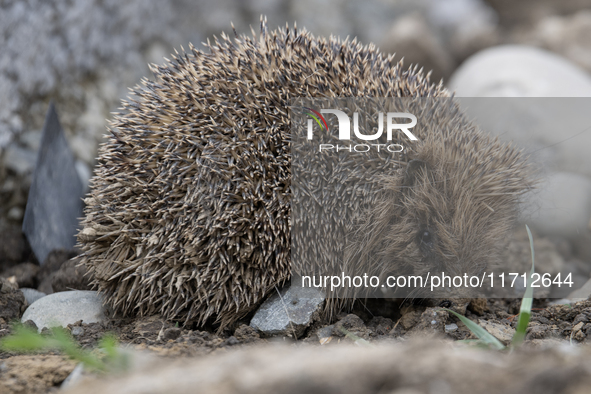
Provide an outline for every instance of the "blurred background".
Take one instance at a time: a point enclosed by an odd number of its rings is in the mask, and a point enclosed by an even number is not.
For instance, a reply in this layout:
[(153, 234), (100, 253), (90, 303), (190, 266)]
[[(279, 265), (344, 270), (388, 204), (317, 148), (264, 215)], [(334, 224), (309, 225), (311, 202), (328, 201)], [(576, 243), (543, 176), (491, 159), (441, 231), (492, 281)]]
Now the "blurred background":
[[(441, 80), (460, 96), (591, 96), (591, 0), (583, 0), (264, 0), (0, 0), (0, 229), (20, 229), (49, 101), (55, 103), (69, 144), (76, 158), (76, 169), (85, 185), (92, 174), (97, 148), (105, 133), (107, 121), (133, 86), (143, 77), (151, 77), (147, 63), (164, 63), (163, 58), (181, 46), (187, 48), (189, 42), (200, 48), (201, 43), (223, 31), (231, 35), (231, 22), (239, 34), (250, 34), (250, 26), (258, 32), (260, 14), (267, 15), (269, 28), (295, 23), (318, 36), (334, 35), (356, 37), (363, 44), (375, 43), (384, 53), (394, 53), (408, 65), (415, 64), (432, 71), (431, 80)], [(564, 169), (577, 178), (559, 183), (558, 190), (570, 189), (570, 181), (581, 190), (578, 203), (586, 213), (575, 218), (583, 222), (584, 243), (589, 241), (588, 224), (591, 206), (591, 166), (579, 163)], [(590, 138), (588, 133), (577, 140), (579, 146)], [(0, 260), (8, 258), (0, 249)], [(591, 257), (591, 247), (583, 255)]]

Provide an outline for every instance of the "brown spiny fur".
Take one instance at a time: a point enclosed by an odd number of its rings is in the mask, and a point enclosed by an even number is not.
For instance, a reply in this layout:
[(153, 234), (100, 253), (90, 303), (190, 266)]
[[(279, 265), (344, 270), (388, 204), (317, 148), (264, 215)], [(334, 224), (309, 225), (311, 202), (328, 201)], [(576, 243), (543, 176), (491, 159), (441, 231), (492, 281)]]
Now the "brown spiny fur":
[[(84, 226), (78, 236), (82, 261), (88, 268), (94, 284), (115, 310), (128, 314), (160, 314), (166, 318), (201, 324), (214, 318), (223, 328), (248, 313), (272, 288), (290, 278), (291, 211), (290, 132), (287, 106), (296, 97), (449, 97), (442, 85), (434, 85), (416, 68), (406, 69), (371, 46), (362, 46), (354, 41), (315, 38), (304, 30), (284, 29), (268, 32), (263, 22), (259, 38), (218, 39), (207, 54), (192, 48), (176, 54), (166, 66), (153, 66), (155, 81), (146, 80), (124, 104), (125, 113), (117, 114), (111, 124), (109, 140), (100, 148), (98, 165), (86, 203)], [(381, 175), (381, 188), (374, 202), (377, 208), (359, 228), (363, 245), (383, 249), (384, 262), (420, 267), (426, 255), (416, 244), (417, 232), (427, 228), (435, 233), (438, 241), (428, 258), (454, 270), (486, 264), (505, 236), (515, 214), (517, 196), (529, 187), (523, 161), (517, 152), (480, 134), (458, 111), (436, 113), (432, 127), (417, 131), (420, 142), (412, 146), (400, 162)], [(417, 171), (411, 188), (405, 175), (406, 163), (415, 158), (428, 164), (425, 171)], [(382, 264), (373, 266), (372, 270), (381, 274), (389, 270)], [(357, 249), (358, 264), (365, 264), (363, 253)], [(376, 230), (387, 230), (387, 237), (379, 237)]]

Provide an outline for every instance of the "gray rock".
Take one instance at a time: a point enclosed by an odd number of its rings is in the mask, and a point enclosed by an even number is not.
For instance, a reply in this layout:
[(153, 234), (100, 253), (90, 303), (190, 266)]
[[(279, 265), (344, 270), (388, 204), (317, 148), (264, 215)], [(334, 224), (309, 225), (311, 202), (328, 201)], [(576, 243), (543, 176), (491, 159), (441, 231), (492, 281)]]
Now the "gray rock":
[(499, 17), (494, 10), (482, 0), (431, 0), (430, 5), (426, 12), (429, 24), (435, 28), (445, 43), (448, 52), (453, 54), (456, 58), (461, 60), (481, 49), (497, 44), (501, 40), (497, 27)]
[(43, 132), (42, 140), (32, 184), (29, 193), (23, 224), (23, 231), (27, 237), (38, 260), (43, 262), (51, 250), (61, 248), (72, 249), (75, 244), (75, 235), (79, 226), (79, 218), (83, 216), (82, 207), (83, 186), (77, 174), (73, 155), (69, 148), (57, 116), (54, 106), (50, 104)]
[(83, 335), (84, 331), (84, 330), (82, 327), (78, 326), (73, 326), (71, 330), (71, 334), (74, 336), (78, 336)]
[(317, 316), (317, 313), (325, 298), (323, 294), (316, 289), (312, 288), (304, 288), (294, 284), (293, 286), (283, 288), (280, 293), (281, 297), (276, 293), (274, 294), (263, 303), (250, 322), (250, 326), (258, 330), (264, 335), (282, 335), (295, 337), (298, 338)]
[(562, 172), (549, 175), (539, 187), (539, 192), (530, 203), (537, 209), (531, 218), (531, 226), (539, 233), (543, 235), (565, 237), (571, 239), (575, 239), (589, 232), (588, 224), (591, 217), (591, 180), (587, 177), (571, 173)]
[(7, 168), (13, 171), (20, 176), (32, 173), (35, 167), (36, 159), (36, 153), (30, 150), (13, 143), (7, 148), (6, 153), (5, 164)]
[(458, 330), (458, 328), (457, 324), (453, 323), (451, 324), (445, 325), (445, 331), (446, 333), (450, 333), (454, 332)]
[(430, 5), (426, 13), (431, 23), (443, 29), (459, 29), (464, 28), (466, 24), (477, 24), (481, 25), (494, 24), (498, 23), (498, 16), (494, 10), (482, 0), (431, 0)]
[(317, 330), (316, 334), (320, 341), (322, 342), (327, 339), (332, 337), (334, 333), (334, 330), (335, 326), (333, 325), (328, 325), (330, 326), (323, 327)]
[(31, 0), (26, 2), (16, 1), (0, 1), (0, 80), (0, 147), (4, 146), (13, 135), (27, 128), (18, 116), (19, 112), (27, 113), (31, 102), (57, 91), (58, 95), (70, 85), (79, 83), (102, 67), (126, 66), (142, 64), (139, 52), (141, 47), (158, 39), (178, 42), (175, 29), (170, 27), (173, 10), (170, 3), (156, 0), (134, 0), (123, 2), (112, 0), (57, 0), (53, 1)]
[(98, 293), (93, 291), (67, 291), (65, 292), (54, 293), (38, 300), (29, 306), (21, 318), (22, 323), (30, 319), (36, 324), (40, 331), (46, 327), (60, 326), (65, 327), (69, 324), (73, 324), (81, 320), (85, 323), (93, 323), (106, 321), (106, 311), (102, 304), (102, 300)]
[(41, 134), (42, 136), (41, 130), (34, 130), (30, 131), (26, 131), (21, 134), (19, 139), (21, 143), (31, 150), (35, 152), (39, 150), (41, 142)]
[(7, 214), (7, 219), (17, 222), (19, 222), (23, 217), (23, 213), (24, 215), (23, 209), (17, 206), (11, 207)]
[(573, 291), (564, 299), (554, 302), (560, 304), (574, 303), (579, 301), (588, 300), (591, 295), (591, 278), (578, 289)]
[[(591, 88), (587, 92), (589, 97), (531, 98), (518, 97), (486, 98), (465, 97), (457, 99), (470, 117), (476, 120), (481, 128), (504, 141), (511, 141), (531, 154), (535, 168), (550, 172), (564, 171), (577, 173), (591, 177), (591, 157), (588, 153), (588, 148), (591, 144), (591, 133), (588, 128), (591, 123)], [(549, 79), (540, 83), (552, 85), (555, 79)], [(554, 78), (558, 80), (565, 76), (561, 75)]]
[(511, 341), (515, 333), (515, 329), (507, 325), (501, 324), (495, 322), (479, 319), (479, 325), (489, 332), (492, 335), (502, 342), (503, 344), (508, 345)]
[(504, 45), (483, 50), (471, 57), (457, 69), (450, 79), (449, 87), (459, 97), (586, 97), (591, 96), (591, 77), (578, 67), (559, 56), (537, 48), (519, 45)]
[[(23, 314), (24, 307), (26, 307), (26, 301), (23, 294), (19, 291), (18, 286), (13, 279), (0, 278), (0, 319), (7, 321), (13, 321)], [(27, 320), (23, 320), (24, 323)]]
[(454, 66), (454, 62), (438, 36), (437, 31), (432, 30), (426, 18), (419, 14), (411, 14), (397, 19), (392, 27), (381, 42), (380, 47), (385, 53), (395, 53), (399, 58), (403, 56), (405, 65), (417, 64), (424, 68), (425, 72), (432, 71), (432, 81), (438, 81), (449, 76)]
[(589, 38), (591, 34), (591, 10), (584, 9), (573, 14), (553, 15), (543, 18), (531, 29), (516, 37), (514, 40), (527, 44), (543, 47), (561, 55), (578, 65), (591, 72), (591, 41)]
[(26, 301), (30, 305), (32, 304), (39, 299), (46, 296), (46, 294), (42, 292), (35, 289), (29, 288), (22, 288), (20, 289), (24, 296)]

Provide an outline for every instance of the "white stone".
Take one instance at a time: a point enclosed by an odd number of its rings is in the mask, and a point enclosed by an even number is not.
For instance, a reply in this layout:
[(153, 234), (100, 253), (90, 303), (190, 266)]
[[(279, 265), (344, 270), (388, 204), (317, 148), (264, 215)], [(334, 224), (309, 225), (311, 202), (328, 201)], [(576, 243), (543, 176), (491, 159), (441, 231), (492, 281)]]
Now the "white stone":
[(536, 169), (542, 168), (546, 171), (562, 171), (578, 173), (591, 177), (591, 156), (588, 151), (591, 145), (591, 90), (588, 97), (534, 98), (504, 97), (500, 98), (489, 97), (483, 98), (462, 97), (457, 99), (466, 112), (484, 131), (505, 141), (513, 142), (531, 156), (530, 161), (535, 163)]
[(559, 56), (537, 48), (519, 45), (504, 45), (484, 50), (472, 56), (461, 65), (452, 76), (448, 86), (459, 97), (591, 97), (591, 77), (581, 69)]
[(54, 293), (41, 298), (30, 305), (22, 316), (21, 321), (24, 322), (31, 320), (35, 323), (40, 331), (45, 327), (53, 327), (58, 326), (65, 327), (69, 324), (73, 324), (80, 320), (87, 324), (90, 323), (102, 322), (106, 320), (106, 312), (102, 304), (102, 300), (96, 291), (81, 291), (77, 290), (75, 291), (70, 291)]
[(46, 296), (47, 295), (43, 292), (30, 288), (22, 288), (20, 289), (24, 296), (26, 301), (30, 305), (32, 304), (39, 299)]
[(588, 224), (591, 217), (591, 180), (587, 177), (571, 173), (560, 172), (549, 175), (538, 188), (537, 192), (533, 194), (532, 198), (529, 202), (530, 206), (525, 211), (531, 211), (529, 222), (532, 228), (542, 235), (576, 238), (589, 232)]

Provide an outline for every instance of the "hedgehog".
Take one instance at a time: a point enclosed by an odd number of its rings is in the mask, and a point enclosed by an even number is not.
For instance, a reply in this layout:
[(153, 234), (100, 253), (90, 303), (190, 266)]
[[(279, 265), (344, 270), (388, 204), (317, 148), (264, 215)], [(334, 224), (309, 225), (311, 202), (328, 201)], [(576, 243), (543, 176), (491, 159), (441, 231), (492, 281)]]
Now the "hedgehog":
[[(154, 80), (143, 79), (110, 122), (108, 139), (101, 145), (78, 240), (81, 253), (78, 260), (87, 268), (93, 284), (113, 310), (124, 315), (160, 315), (166, 319), (201, 325), (214, 322), (221, 330), (246, 316), (273, 290), (291, 278), (292, 210), (291, 136), (289, 126), (289, 105), (295, 98), (384, 97), (415, 99), (453, 97), (440, 82), (436, 84), (417, 65), (406, 68), (391, 55), (384, 55), (373, 45), (363, 46), (355, 39), (317, 38), (305, 30), (287, 26), (270, 32), (262, 17), (259, 35), (222, 35), (203, 51), (191, 46), (176, 52), (164, 65), (151, 65)], [(491, 139), (476, 128), (454, 103), (432, 114), (434, 120), (416, 132), (419, 140), (394, 161), (374, 168), (360, 168), (347, 174), (353, 185), (373, 175), (369, 208), (350, 231), (358, 235), (345, 250), (347, 264), (384, 276), (396, 268), (421, 270), (428, 263), (456, 272), (480, 272), (494, 262), (514, 223), (520, 196), (532, 187), (527, 162), (519, 150)], [(318, 194), (317, 175), (309, 174), (307, 189)], [(314, 224), (316, 209), (310, 208), (298, 218)], [(339, 206), (344, 213), (357, 207)], [(371, 257), (367, 250), (379, 251)]]

